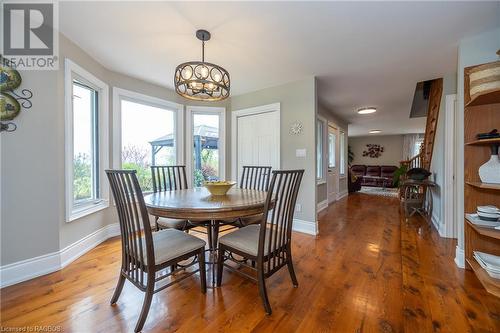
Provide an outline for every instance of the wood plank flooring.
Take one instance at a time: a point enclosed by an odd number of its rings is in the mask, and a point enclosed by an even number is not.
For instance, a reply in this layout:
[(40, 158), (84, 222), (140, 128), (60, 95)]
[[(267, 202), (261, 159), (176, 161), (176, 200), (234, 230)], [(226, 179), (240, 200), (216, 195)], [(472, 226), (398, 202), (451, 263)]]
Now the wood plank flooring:
[[(435, 230), (422, 220), (415, 218), (406, 222), (400, 215), (397, 199), (356, 193), (331, 206), (320, 215), (320, 234), (318, 238), (298, 233), (293, 234), (293, 252), (299, 287), (293, 288), (287, 270), (283, 269), (268, 280), (268, 291), (273, 311), (272, 316), (265, 316), (256, 284), (225, 270), (222, 288), (208, 290), (206, 295), (200, 294), (198, 277), (194, 276), (155, 295), (143, 332), (416, 332), (500, 332), (500, 300), (486, 293), (472, 273), (457, 268), (454, 263), (455, 241), (439, 238)], [(1, 290), (1, 313), (0, 324), (2, 328), (52, 325), (64, 332), (132, 332), (142, 305), (143, 294), (127, 282), (116, 306), (110, 306), (109, 302), (115, 286), (121, 258), (119, 239), (115, 238), (103, 243), (61, 271), (6, 288)]]

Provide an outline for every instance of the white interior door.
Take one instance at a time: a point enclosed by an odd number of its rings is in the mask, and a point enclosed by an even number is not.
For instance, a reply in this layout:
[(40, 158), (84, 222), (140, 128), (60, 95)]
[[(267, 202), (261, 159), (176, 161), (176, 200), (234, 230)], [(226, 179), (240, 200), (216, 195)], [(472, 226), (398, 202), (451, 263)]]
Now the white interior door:
[(336, 200), (339, 189), (338, 178), (339, 180), (338, 173), (337, 149), (338, 145), (338, 129), (330, 125), (328, 126), (327, 147), (328, 164), (327, 185), (327, 192), (328, 202), (330, 203)]
[(274, 169), (278, 169), (280, 164), (280, 123), (279, 110), (267, 112), (245, 114), (242, 110), (240, 115), (236, 115), (236, 119), (233, 119), (235, 136), (236, 142), (232, 142), (236, 149), (236, 156), (233, 156), (233, 163), (236, 163), (235, 174), (235, 179), (239, 182), (243, 165), (266, 166), (270, 166)]

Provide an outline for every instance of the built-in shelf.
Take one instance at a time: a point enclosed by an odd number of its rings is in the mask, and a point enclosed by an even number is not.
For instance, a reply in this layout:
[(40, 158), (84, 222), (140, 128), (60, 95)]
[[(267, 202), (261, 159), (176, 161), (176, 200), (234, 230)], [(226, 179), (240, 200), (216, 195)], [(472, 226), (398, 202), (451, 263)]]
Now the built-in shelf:
[(472, 223), (471, 222), (466, 216), (467, 223), (468, 223), (473, 230), (481, 235), (497, 239), (500, 239), (500, 230), (497, 230), (493, 228), (489, 228), (478, 226)]
[(493, 139), (489, 139), (477, 140), (466, 143), (466, 145), (487, 145), (496, 144), (500, 144), (500, 138), (491, 138)]
[(475, 274), (478, 279), (486, 290), (490, 293), (500, 298), (500, 279), (495, 279), (489, 276), (487, 272), (472, 258), (466, 260), (471, 267)]
[(500, 103), (500, 90), (496, 90), (491, 92), (480, 95), (477, 96), (469, 101), (465, 106), (465, 107), (469, 107), (483, 105), (493, 104)]
[(466, 185), (467, 184), (474, 187), (483, 189), (500, 190), (500, 184), (494, 184), (488, 183), (476, 182), (466, 181)]
[[(489, 145), (500, 144), (500, 138), (493, 138), (481, 140), (476, 139), (476, 134), (487, 132), (494, 128), (500, 129), (500, 88), (496, 84), (498, 78), (491, 74), (490, 68), (500, 68), (500, 61), (472, 66), (464, 69), (464, 137), (465, 141), (464, 160), (464, 182), (467, 184), (464, 189), (464, 212), (476, 211), (478, 205), (492, 205), (500, 207), (500, 184), (483, 183), (477, 178), (478, 170), (488, 154)], [(486, 290), (491, 294), (500, 297), (500, 279), (491, 278), (488, 274), (473, 257), (473, 251), (479, 251), (496, 255), (500, 255), (500, 230), (475, 225), (468, 220), (466, 215), (464, 219), (464, 236), (466, 268), (472, 270)], [(470, 96), (471, 91), (475, 92), (474, 96)], [(484, 83), (493, 83), (486, 87)]]

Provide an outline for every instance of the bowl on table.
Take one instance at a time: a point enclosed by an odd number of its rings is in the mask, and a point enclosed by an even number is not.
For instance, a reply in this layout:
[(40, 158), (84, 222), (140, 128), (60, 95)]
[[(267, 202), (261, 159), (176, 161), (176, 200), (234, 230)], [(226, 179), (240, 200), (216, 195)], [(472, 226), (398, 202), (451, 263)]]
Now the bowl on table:
[(236, 182), (230, 181), (205, 181), (203, 185), (212, 195), (220, 196), (225, 195), (230, 189), (232, 187), (236, 184)]

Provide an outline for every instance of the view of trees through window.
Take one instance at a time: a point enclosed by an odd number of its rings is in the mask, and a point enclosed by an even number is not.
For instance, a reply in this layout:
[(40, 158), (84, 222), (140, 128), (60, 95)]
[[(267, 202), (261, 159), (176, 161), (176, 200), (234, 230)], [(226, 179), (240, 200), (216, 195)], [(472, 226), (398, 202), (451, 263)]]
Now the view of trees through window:
[(204, 181), (211, 180), (219, 180), (219, 115), (193, 113), (193, 174), (194, 186), (197, 187), (202, 186)]
[(121, 129), (122, 133), (121, 138), (122, 145), (121, 150), (122, 164), (122, 168), (137, 170), (137, 176), (141, 187), (144, 192), (152, 191), (153, 187), (150, 165), (174, 165), (176, 161), (175, 120), (175, 112), (170, 110), (126, 100), (121, 100)]
[(97, 91), (74, 80), (73, 85), (73, 139), (73, 197), (75, 204), (94, 199), (97, 197), (97, 184), (98, 180), (95, 171), (97, 169), (98, 155), (96, 141), (96, 123), (95, 119), (97, 116)]

